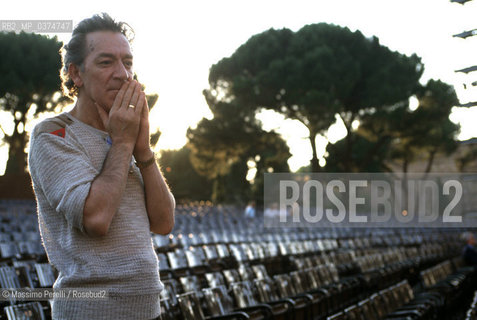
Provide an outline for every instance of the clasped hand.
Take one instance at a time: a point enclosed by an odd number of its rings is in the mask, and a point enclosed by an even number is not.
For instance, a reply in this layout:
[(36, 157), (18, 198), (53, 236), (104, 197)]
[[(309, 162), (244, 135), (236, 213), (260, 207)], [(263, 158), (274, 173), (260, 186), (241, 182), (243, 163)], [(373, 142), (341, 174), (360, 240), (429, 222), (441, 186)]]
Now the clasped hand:
[(132, 148), (133, 153), (136, 159), (141, 160), (145, 159), (151, 152), (149, 142), (149, 110), (145, 94), (141, 88), (141, 84), (135, 80), (131, 80), (124, 82), (117, 94), (112, 106), (108, 114), (102, 107), (96, 104), (97, 109), (104, 126), (108, 132), (113, 142), (123, 144)]

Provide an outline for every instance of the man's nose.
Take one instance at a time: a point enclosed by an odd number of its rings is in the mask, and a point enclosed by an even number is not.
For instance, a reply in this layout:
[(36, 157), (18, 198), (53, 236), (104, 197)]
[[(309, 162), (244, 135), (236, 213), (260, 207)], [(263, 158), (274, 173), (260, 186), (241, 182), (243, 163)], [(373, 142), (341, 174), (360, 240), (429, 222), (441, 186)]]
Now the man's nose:
[(123, 81), (127, 80), (130, 78), (132, 78), (132, 75), (130, 71), (125, 66), (122, 62), (118, 62), (116, 65), (115, 72), (115, 77), (122, 80)]

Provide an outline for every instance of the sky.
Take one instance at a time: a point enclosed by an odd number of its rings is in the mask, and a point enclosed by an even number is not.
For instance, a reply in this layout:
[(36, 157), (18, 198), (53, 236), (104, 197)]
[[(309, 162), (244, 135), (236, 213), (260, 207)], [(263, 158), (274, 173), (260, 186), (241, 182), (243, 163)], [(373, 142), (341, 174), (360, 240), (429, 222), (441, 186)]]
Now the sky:
[[(477, 88), (470, 85), (477, 80), (477, 72), (466, 75), (454, 71), (477, 64), (477, 36), (464, 39), (456, 38), (451, 35), (476, 28), (477, 0), (462, 5), (445, 0), (335, 0), (331, 1), (317, 0), (274, 1), (264, 0), (218, 1), (214, 0), (166, 1), (83, 1), (79, 2), (49, 1), (7, 1), (2, 4), (0, 20), (72, 20), (75, 26), (80, 20), (101, 12), (108, 12), (114, 19), (129, 23), (137, 33), (133, 43), (134, 65), (140, 81), (146, 85), (146, 93), (156, 93), (160, 96), (150, 115), (151, 127), (158, 127), (162, 133), (157, 149), (176, 149), (182, 147), (186, 141), (185, 133), (188, 127), (194, 127), (204, 116), (210, 119), (211, 115), (201, 91), (208, 88), (208, 73), (210, 67), (224, 57), (228, 57), (242, 44), (255, 34), (274, 28), (286, 28), (296, 31), (305, 25), (322, 22), (348, 27), (351, 31), (360, 30), (366, 37), (377, 36), (381, 44), (407, 55), (415, 53), (422, 58), (425, 68), (421, 82), (426, 83), (430, 78), (439, 79), (454, 86), (461, 103), (477, 101)], [(292, 155), (288, 163), (293, 171), (309, 163), (311, 152), (306, 129), (301, 125), (271, 112), (258, 115), (267, 130), (276, 129), (286, 139)], [(464, 109), (455, 108), (450, 120), (462, 124), (459, 139), (464, 140), (477, 136), (477, 107)], [(317, 144), (322, 154), (327, 141), (335, 142), (343, 136), (343, 127), (338, 123), (330, 129), (327, 137), (318, 137)], [(0, 174), (3, 174), (7, 154), (4, 146), (0, 151)], [(6, 131), (11, 120), (7, 114), (0, 113), (0, 122)], [(58, 34), (59, 40), (67, 42), (71, 34)], [(34, 121), (25, 129), (30, 131)]]

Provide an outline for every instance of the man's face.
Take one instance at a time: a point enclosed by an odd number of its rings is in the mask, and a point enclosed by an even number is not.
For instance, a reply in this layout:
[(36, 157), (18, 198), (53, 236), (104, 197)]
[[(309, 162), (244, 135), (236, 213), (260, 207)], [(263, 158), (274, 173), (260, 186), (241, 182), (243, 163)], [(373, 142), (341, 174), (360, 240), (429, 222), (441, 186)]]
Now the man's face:
[(109, 112), (109, 111), (120, 88), (125, 80), (132, 77), (133, 58), (129, 43), (125, 36), (119, 33), (108, 31), (97, 31), (86, 35), (87, 54), (82, 68), (80, 68), (80, 74), (83, 84), (80, 90), (80, 95), (89, 100), (95, 102)]

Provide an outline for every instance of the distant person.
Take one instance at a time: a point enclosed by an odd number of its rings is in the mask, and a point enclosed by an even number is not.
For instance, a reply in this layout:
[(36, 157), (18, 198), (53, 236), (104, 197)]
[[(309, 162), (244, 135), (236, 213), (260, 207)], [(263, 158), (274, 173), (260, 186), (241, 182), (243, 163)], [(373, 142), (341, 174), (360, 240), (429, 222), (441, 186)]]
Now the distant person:
[(276, 218), (276, 219), (280, 218), (280, 221), (284, 222), (287, 221), (287, 217), (291, 216), (291, 209), (289, 208), (279, 208), (278, 202), (274, 202), (264, 210), (264, 216), (267, 218)]
[(477, 250), (475, 246), (476, 244), (476, 240), (474, 234), (470, 232), (465, 232), (463, 235), (463, 240), (465, 241), (465, 245), (462, 254), (464, 260), (467, 265), (473, 266), (477, 268)]
[(59, 289), (80, 288), (106, 292), (106, 299), (71, 300), (55, 298), (52, 303), (52, 319), (157, 319), (160, 313), (160, 292), (163, 287), (159, 277), (158, 260), (152, 244), (150, 232), (167, 235), (173, 228), (175, 202), (156, 163), (154, 154), (150, 146), (148, 105), (140, 84), (133, 77), (133, 57), (128, 36), (132, 31), (126, 23), (114, 21), (107, 13), (82, 20), (74, 29), (71, 40), (63, 48), (62, 80), (65, 93), (77, 101), (72, 110), (41, 122), (33, 130), (30, 144), (29, 165), (38, 207), (40, 233), (50, 262), (60, 273), (53, 287)]
[(264, 217), (267, 218), (272, 219), (276, 218), (280, 216), (280, 212), (278, 208), (278, 203), (274, 202), (271, 205), (266, 207), (264, 211)]
[(244, 212), (245, 216), (246, 217), (251, 219), (255, 218), (256, 214), (255, 201), (251, 201), (246, 207)]

